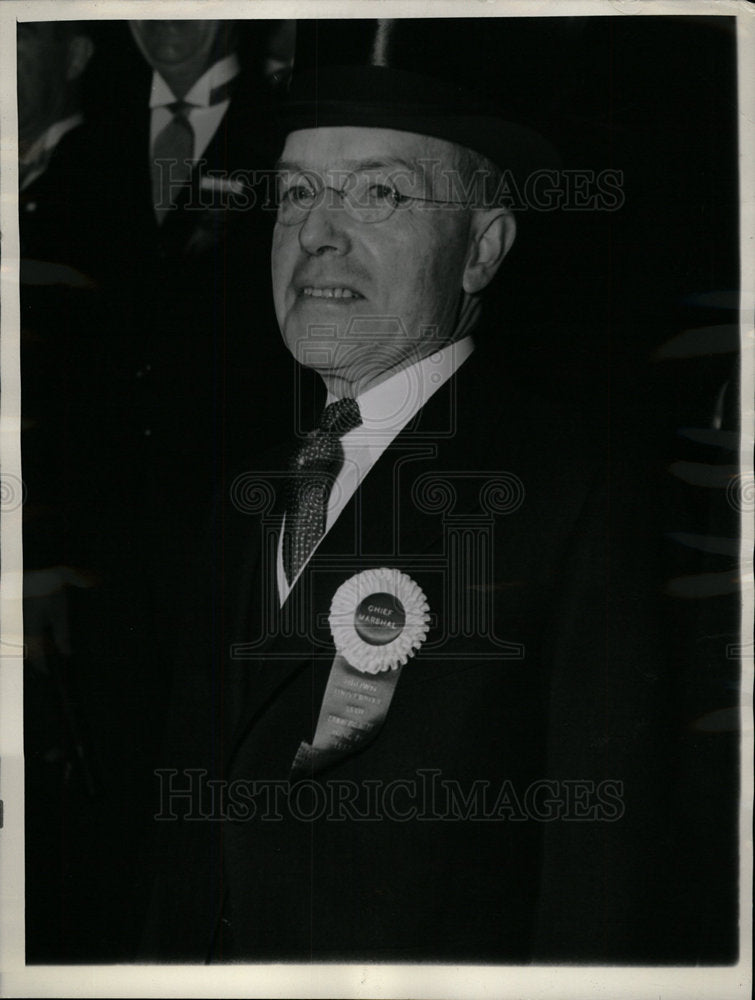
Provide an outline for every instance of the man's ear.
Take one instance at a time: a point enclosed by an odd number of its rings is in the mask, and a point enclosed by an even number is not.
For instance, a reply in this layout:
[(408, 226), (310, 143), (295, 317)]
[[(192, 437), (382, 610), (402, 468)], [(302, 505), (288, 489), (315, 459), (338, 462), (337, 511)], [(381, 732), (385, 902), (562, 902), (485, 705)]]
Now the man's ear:
[(86, 35), (75, 35), (70, 42), (68, 50), (68, 60), (66, 72), (66, 80), (71, 81), (77, 79), (85, 70), (94, 51), (94, 46), (90, 37)]
[(491, 281), (514, 241), (516, 233), (516, 223), (513, 215), (510, 211), (498, 209), (477, 212), (473, 218), (470, 236), (470, 250), (463, 277), (462, 287), (467, 293), (472, 294), (482, 291)]

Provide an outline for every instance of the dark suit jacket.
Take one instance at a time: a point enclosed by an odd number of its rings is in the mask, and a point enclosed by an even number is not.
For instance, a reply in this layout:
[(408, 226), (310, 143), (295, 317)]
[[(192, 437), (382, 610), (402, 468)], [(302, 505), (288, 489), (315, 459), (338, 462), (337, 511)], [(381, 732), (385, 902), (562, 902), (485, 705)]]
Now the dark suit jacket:
[[(131, 118), (97, 122), (102, 145), (111, 151), (114, 168), (112, 194), (127, 208), (129, 220), (116, 239), (119, 270), (108, 287), (109, 321), (103, 334), (108, 343), (98, 409), (107, 415), (114, 469), (113, 519), (128, 548), (139, 547), (148, 584), (155, 587), (154, 603), (164, 636), (172, 636), (178, 626), (173, 610), (192, 598), (182, 585), (187, 576), (183, 559), (189, 545), (206, 527), (211, 501), (225, 466), (239, 461), (254, 445), (250, 435), (272, 424), (281, 395), (278, 359), (282, 354), (273, 318), (269, 281), (269, 246), (272, 218), (254, 192), (241, 199), (200, 190), (202, 176), (211, 175), (224, 184), (240, 172), (250, 177), (270, 164), (264, 133), (269, 124), (265, 97), (243, 73), (236, 78), (228, 108), (179, 207), (159, 227), (153, 214), (149, 159), (148, 88), (137, 106), (130, 104)], [(248, 438), (238, 429), (249, 426)], [(173, 641), (166, 640), (166, 658)]]
[[(229, 108), (193, 172), (190, 185), (159, 227), (153, 213), (150, 164), (148, 90), (139, 106), (131, 105), (132, 118), (101, 126), (105, 143), (121, 148), (118, 195), (129, 205), (131, 219), (124, 236), (123, 266), (114, 316), (120, 334), (118, 346), (121, 397), (124, 401), (124, 424), (132, 425), (135, 440), (179, 471), (166, 481), (179, 497), (188, 484), (180, 476), (191, 468), (192, 483), (206, 491), (205, 478), (215, 472), (223, 449), (233, 448), (233, 437), (223, 435), (222, 420), (235, 428), (244, 417), (263, 420), (279, 395), (273, 392), (275, 358), (280, 355), (270, 296), (269, 253), (273, 217), (263, 204), (271, 158), (269, 134), (271, 119), (266, 94), (243, 72), (233, 81)], [(244, 187), (240, 194), (228, 191), (231, 179)]]
[[(166, 767), (195, 767), (232, 784), (221, 807), (193, 792), (180, 802), (165, 790), (193, 786), (185, 774), (163, 778), (161, 809), (183, 811), (183, 821), (162, 824), (169, 837), (146, 939), (145, 955), (181, 959), (517, 962), (650, 960), (661, 951), (655, 917), (670, 835), (663, 804), (667, 731), (663, 725), (667, 684), (657, 632), (652, 527), (635, 497), (648, 495), (611, 460), (608, 425), (600, 414), (589, 428), (494, 377), (481, 349), (431, 400), (386, 451), (317, 550), (280, 614), (275, 593), (275, 536), (281, 520), (274, 498), (284, 464), (254, 465), (228, 484), (214, 535), (215, 588), (212, 599), (219, 641), (204, 688), (187, 674), (177, 717), (191, 720), (186, 740), (165, 751)], [(384, 727), (367, 747), (310, 776), (295, 802), (284, 796), (278, 818), (264, 808), (263, 784), (287, 781), (298, 744), (312, 739), (334, 653), (326, 618), (335, 589), (361, 569), (396, 566), (426, 593), (433, 621), (425, 643), (401, 675)], [(410, 808), (431, 781), (440, 782), (427, 803), (403, 822), (378, 807), (378, 820), (324, 811), (307, 821), (321, 797), (358, 789), (357, 811), (370, 813), (368, 790), (398, 782), (398, 809)], [(183, 878), (170, 879), (171, 857), (181, 857)]]

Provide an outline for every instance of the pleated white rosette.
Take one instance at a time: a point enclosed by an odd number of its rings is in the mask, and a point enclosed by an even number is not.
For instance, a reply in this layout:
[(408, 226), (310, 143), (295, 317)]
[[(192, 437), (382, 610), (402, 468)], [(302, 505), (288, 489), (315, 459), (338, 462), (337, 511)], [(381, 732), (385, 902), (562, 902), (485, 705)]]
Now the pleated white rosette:
[[(403, 666), (425, 640), (429, 627), (429, 607), (423, 591), (409, 576), (396, 569), (381, 568), (365, 570), (345, 581), (336, 592), (331, 603), (329, 622), (337, 652), (354, 668), (364, 673), (376, 674)], [(371, 627), (374, 633), (393, 629), (396, 635), (368, 640), (362, 637)], [(380, 601), (385, 594), (399, 604), (392, 604), (388, 614), (381, 615)], [(403, 614), (403, 622), (393, 621)], [(378, 606), (370, 603), (374, 598)], [(368, 613), (375, 610), (375, 617)]]

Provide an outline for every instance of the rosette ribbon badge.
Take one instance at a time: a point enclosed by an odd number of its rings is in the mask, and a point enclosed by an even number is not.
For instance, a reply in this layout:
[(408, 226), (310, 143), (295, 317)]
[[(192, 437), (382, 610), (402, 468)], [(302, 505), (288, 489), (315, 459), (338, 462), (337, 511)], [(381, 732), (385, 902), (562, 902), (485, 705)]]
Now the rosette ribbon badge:
[(366, 570), (348, 579), (336, 592), (331, 603), (329, 622), (336, 650), (323, 699), (312, 744), (301, 742), (292, 765), (291, 778), (304, 777), (322, 769), (341, 758), (363, 748), (376, 737), (384, 723), (403, 667), (424, 642), (429, 626), (429, 608), (423, 591), (410, 577), (396, 569), (382, 568)]

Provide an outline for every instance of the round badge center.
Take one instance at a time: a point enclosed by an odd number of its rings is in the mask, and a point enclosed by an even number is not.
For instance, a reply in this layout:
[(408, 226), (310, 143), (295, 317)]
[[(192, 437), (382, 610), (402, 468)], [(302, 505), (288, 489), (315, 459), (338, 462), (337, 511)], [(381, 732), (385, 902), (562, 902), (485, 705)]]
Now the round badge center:
[(406, 622), (406, 615), (403, 605), (394, 595), (386, 593), (375, 593), (362, 600), (356, 610), (354, 624), (357, 633), (362, 640), (371, 645), (385, 645), (395, 640), (402, 632)]

